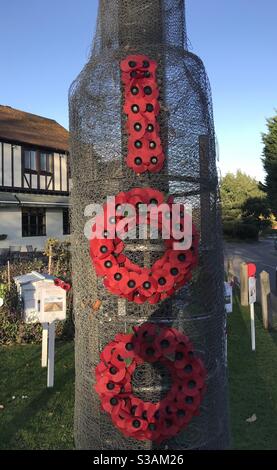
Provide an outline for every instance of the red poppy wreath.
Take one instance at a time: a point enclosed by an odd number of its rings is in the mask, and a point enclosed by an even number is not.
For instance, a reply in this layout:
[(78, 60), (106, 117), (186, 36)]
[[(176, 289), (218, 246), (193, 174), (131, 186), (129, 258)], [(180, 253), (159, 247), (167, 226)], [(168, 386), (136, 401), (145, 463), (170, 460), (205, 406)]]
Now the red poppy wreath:
[(129, 136), (128, 145), (127, 165), (139, 175), (147, 171), (154, 173), (158, 172), (162, 169), (165, 158), (159, 134), (160, 130), (157, 118), (160, 108), (158, 99), (159, 95), (159, 90), (157, 85), (156, 76), (157, 63), (146, 56), (142, 55), (131, 55), (121, 61), (122, 81), (125, 88), (125, 96), (124, 111), (127, 116), (127, 122), (126, 129)]
[[(176, 435), (189, 424), (194, 415), (198, 415), (205, 390), (206, 370), (201, 360), (195, 356), (192, 344), (187, 336), (175, 329), (158, 324), (146, 323), (138, 327), (133, 327), (134, 333), (130, 334), (118, 334), (113, 341), (106, 346), (100, 355), (101, 361), (95, 369), (96, 382), (95, 389), (101, 400), (102, 409), (109, 413), (114, 424), (125, 436), (134, 438), (138, 440), (149, 440), (159, 443)], [(132, 376), (136, 368), (145, 362), (153, 364), (158, 363), (168, 370), (171, 386), (165, 397), (156, 403), (144, 401), (133, 394)]]
[[(192, 278), (192, 271), (198, 263), (198, 248), (199, 236), (194, 225), (192, 223), (192, 244), (190, 249), (184, 250), (174, 250), (174, 242), (181, 242), (173, 237), (172, 210), (173, 201), (170, 196), (166, 202), (164, 196), (160, 191), (150, 188), (135, 188), (127, 192), (122, 192), (115, 196), (115, 216), (109, 217), (109, 207), (107, 203), (103, 206), (103, 216), (97, 216), (92, 231), (98, 233), (90, 241), (90, 253), (97, 275), (104, 278), (104, 285), (111, 293), (127, 299), (138, 304), (148, 303), (155, 304), (171, 296)], [(160, 233), (164, 228), (164, 220), (168, 219), (168, 238), (164, 240), (165, 254), (149, 268), (141, 267), (130, 260), (124, 253), (125, 244), (122, 240), (127, 226), (136, 230), (138, 223), (139, 204), (146, 204), (149, 210), (145, 215), (144, 225), (149, 224), (150, 210), (157, 210), (156, 230)], [(187, 226), (191, 228), (191, 217), (183, 211), (184, 206), (180, 205), (179, 227), (185, 232)], [(134, 212), (126, 215), (125, 208), (131, 206), (137, 208)], [(167, 210), (162, 218), (159, 209), (164, 202)], [(109, 235), (114, 230), (116, 234), (114, 238), (109, 238)]]

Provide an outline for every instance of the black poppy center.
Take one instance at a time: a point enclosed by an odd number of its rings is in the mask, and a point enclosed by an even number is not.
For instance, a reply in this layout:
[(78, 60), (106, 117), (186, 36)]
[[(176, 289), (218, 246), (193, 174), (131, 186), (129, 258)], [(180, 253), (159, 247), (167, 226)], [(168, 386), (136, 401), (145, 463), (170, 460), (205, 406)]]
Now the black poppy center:
[(144, 86), (144, 93), (147, 95), (151, 95), (152, 93), (152, 88), (150, 86), (146, 86), (145, 88)]
[(154, 126), (152, 124), (148, 124), (147, 129), (148, 132), (153, 132), (154, 130)]
[(143, 66), (144, 68), (148, 68), (150, 65), (149, 61), (145, 60), (143, 62)]
[(128, 281), (128, 284), (127, 284), (129, 288), (134, 288), (136, 286), (136, 282), (133, 280)]
[(142, 128), (142, 125), (139, 123), (135, 123), (134, 128), (138, 133)]
[(188, 404), (192, 404), (194, 400), (193, 397), (189, 396), (187, 396), (185, 400), (186, 403)]
[(170, 271), (173, 276), (174, 276), (178, 275), (179, 271), (177, 268), (172, 268)]
[(177, 415), (180, 417), (184, 417), (186, 413), (185, 410), (181, 409), (180, 408), (177, 412)]
[(178, 255), (178, 260), (182, 262), (184, 262), (186, 259), (186, 255), (182, 253)]
[(154, 423), (150, 423), (148, 427), (149, 430), (151, 431), (155, 431), (156, 429), (156, 425)]
[(127, 343), (126, 346), (126, 350), (128, 351), (132, 351), (134, 347), (133, 348), (133, 343)]
[(141, 424), (139, 420), (134, 420), (132, 423), (133, 427), (137, 429), (141, 426)]
[(115, 386), (114, 383), (110, 382), (107, 384), (107, 389), (109, 390), (113, 390)]
[(122, 274), (121, 273), (117, 273), (114, 275), (114, 279), (117, 281), (120, 281), (122, 278)]
[(151, 283), (147, 281), (143, 283), (143, 288), (147, 290), (150, 289), (151, 285)]
[(136, 67), (136, 65), (137, 65), (135, 61), (129, 61), (129, 66), (132, 68)]
[(156, 351), (152, 348), (150, 347), (146, 349), (146, 354), (149, 356), (153, 356), (155, 352)]
[(142, 163), (142, 159), (140, 157), (136, 157), (135, 160), (135, 164), (137, 165), (141, 165)]
[(179, 351), (177, 351), (175, 355), (175, 359), (178, 360), (182, 360), (184, 356), (183, 352)]
[(153, 141), (151, 141), (149, 145), (150, 149), (155, 149), (156, 147), (156, 143)]
[(142, 146), (142, 142), (138, 140), (139, 141), (135, 141), (135, 147), (137, 148), (141, 148)]
[(108, 250), (107, 246), (104, 245), (100, 247), (100, 252), (104, 254), (105, 252), (106, 254)]
[(160, 343), (162, 348), (168, 348), (170, 344), (168, 340), (165, 339), (160, 342), (162, 343)]
[(187, 374), (188, 373), (192, 372), (193, 368), (191, 364), (189, 364), (185, 366), (184, 370)]
[(162, 286), (164, 286), (166, 283), (166, 279), (163, 277), (162, 277), (158, 279), (158, 284)]
[(113, 397), (110, 401), (110, 403), (112, 406), (116, 406), (118, 403), (118, 402), (117, 398)]
[(197, 383), (193, 380), (191, 380), (190, 382), (189, 380), (188, 387), (191, 389), (195, 388), (196, 384)]
[(104, 264), (106, 268), (111, 268), (112, 266), (112, 262), (110, 261), (106, 261)]
[(139, 89), (136, 87), (132, 87), (131, 90), (132, 95), (137, 95), (139, 93)]
[(146, 105), (146, 108), (147, 112), (153, 112), (154, 108), (154, 106), (153, 105), (149, 103), (149, 104)]
[(151, 163), (153, 164), (157, 164), (158, 162), (158, 158), (156, 157), (151, 157)]
[(131, 107), (133, 113), (138, 113), (139, 111), (139, 106), (137, 105), (133, 105), (132, 108)]

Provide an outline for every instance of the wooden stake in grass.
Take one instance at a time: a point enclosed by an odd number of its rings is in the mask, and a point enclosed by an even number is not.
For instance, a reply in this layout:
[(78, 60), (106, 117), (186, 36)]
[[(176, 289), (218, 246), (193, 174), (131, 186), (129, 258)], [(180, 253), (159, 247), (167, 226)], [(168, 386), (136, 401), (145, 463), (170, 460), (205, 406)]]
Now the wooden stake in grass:
[(48, 268), (48, 274), (51, 275), (52, 265), (52, 250), (53, 248), (51, 244), (49, 247), (49, 253)]
[(227, 263), (227, 281), (228, 283), (232, 283), (234, 280), (234, 271), (233, 260), (232, 258), (228, 258)]
[(262, 271), (260, 274), (261, 295), (262, 313), (263, 321), (263, 325), (264, 329), (268, 330), (271, 326), (269, 311), (269, 305), (270, 291), (270, 280), (269, 275), (266, 271)]
[(249, 290), (248, 281), (248, 268), (247, 263), (244, 262), (240, 264), (240, 297), (241, 305), (243, 306), (247, 306), (249, 305), (248, 296), (248, 288)]
[(10, 261), (8, 261), (7, 264), (7, 269), (8, 285), (8, 289), (10, 292), (11, 286), (11, 282), (10, 267)]

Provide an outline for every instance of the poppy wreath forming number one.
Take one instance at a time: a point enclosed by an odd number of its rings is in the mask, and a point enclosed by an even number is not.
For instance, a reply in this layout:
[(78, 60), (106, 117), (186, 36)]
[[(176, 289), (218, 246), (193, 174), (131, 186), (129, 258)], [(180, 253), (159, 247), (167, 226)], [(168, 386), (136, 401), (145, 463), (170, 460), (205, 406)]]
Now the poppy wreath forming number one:
[(139, 175), (147, 171), (154, 173), (158, 172), (162, 169), (165, 158), (159, 134), (160, 130), (157, 118), (160, 108), (158, 99), (159, 93), (156, 78), (157, 63), (146, 56), (142, 55), (131, 55), (121, 61), (121, 76), (125, 89), (125, 96), (124, 111), (127, 117), (128, 148), (127, 165)]
[[(172, 233), (172, 215), (171, 208), (173, 201), (171, 197), (165, 201), (163, 193), (151, 188), (134, 188), (127, 192), (120, 192), (115, 198), (116, 215), (108, 220), (108, 204), (103, 204), (103, 216), (96, 217), (92, 230), (93, 232), (97, 229), (100, 233), (100, 237), (93, 237), (90, 242), (90, 252), (93, 264), (97, 275), (104, 278), (104, 286), (112, 293), (133, 302), (140, 304), (147, 302), (154, 305), (170, 296), (192, 279), (192, 271), (198, 263), (198, 247), (199, 237), (196, 229), (192, 223), (192, 244), (190, 249), (177, 251), (173, 247), (174, 242), (180, 242), (180, 240), (175, 240)], [(132, 262), (124, 253), (125, 244), (120, 237), (120, 226), (122, 219), (126, 220), (124, 205), (129, 204), (137, 208), (142, 204), (146, 204), (149, 208), (154, 206), (158, 209), (163, 202), (167, 202), (169, 209), (163, 216), (169, 220), (169, 230), (168, 239), (163, 240), (165, 245), (165, 254), (149, 268), (140, 266)], [(190, 216), (183, 211), (183, 206), (180, 206), (180, 222), (179, 227), (186, 233), (190, 232), (191, 228)], [(138, 209), (135, 214), (131, 215), (128, 220), (129, 227), (135, 230), (138, 223)], [(157, 231), (161, 231), (163, 224), (163, 219), (157, 217)], [(109, 231), (116, 229), (116, 238), (108, 238)], [(149, 224), (149, 211), (145, 216), (145, 224)]]
[[(117, 334), (114, 340), (105, 347), (100, 356), (101, 360), (95, 369), (96, 381), (95, 389), (101, 400), (101, 406), (103, 410), (110, 414), (113, 423), (126, 437), (130, 437), (140, 440), (149, 440), (159, 443), (176, 435), (189, 424), (194, 415), (198, 415), (206, 386), (205, 382), (206, 370), (201, 360), (195, 356), (193, 346), (188, 337), (177, 330), (163, 325), (151, 323), (145, 323), (139, 327), (133, 327), (133, 334)], [(145, 362), (161, 364), (166, 368), (170, 376), (170, 388), (165, 397), (158, 402), (146, 402), (134, 395), (132, 385), (132, 377), (137, 367)]]

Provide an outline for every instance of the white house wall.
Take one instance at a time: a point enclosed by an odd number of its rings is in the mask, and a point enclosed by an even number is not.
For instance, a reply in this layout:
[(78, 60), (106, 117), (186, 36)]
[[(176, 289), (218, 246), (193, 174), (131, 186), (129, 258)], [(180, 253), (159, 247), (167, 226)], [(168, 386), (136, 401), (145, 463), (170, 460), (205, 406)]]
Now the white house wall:
[(27, 245), (31, 245), (39, 250), (43, 249), (48, 238), (56, 238), (60, 240), (68, 239), (69, 236), (63, 235), (63, 211), (60, 209), (46, 209), (46, 236), (42, 237), (22, 237), (22, 216), (21, 209), (17, 207), (13, 208), (0, 208), (0, 234), (6, 234), (8, 239), (1, 241), (0, 239), (0, 248), (7, 248), (11, 246), (22, 246), (22, 252)]
[(21, 181), (21, 171), (22, 173), (21, 165), (22, 167), (21, 160), (21, 146), (17, 145), (16, 144), (13, 148), (14, 168), (14, 186), (17, 187), (21, 187), (22, 182)]

